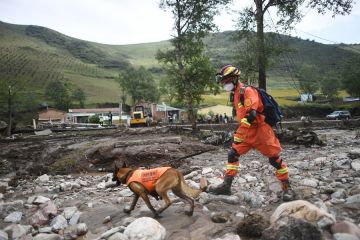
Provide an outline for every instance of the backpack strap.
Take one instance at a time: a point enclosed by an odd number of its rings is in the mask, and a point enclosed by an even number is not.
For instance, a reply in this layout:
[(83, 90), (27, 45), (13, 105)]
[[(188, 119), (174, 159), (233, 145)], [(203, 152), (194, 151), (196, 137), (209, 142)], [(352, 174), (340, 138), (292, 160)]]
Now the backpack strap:
[[(240, 88), (240, 101), (243, 106), (244, 104), (244, 98), (245, 88), (247, 87), (251, 87), (255, 89), (256, 89), (260, 96), (259, 89), (257, 87), (249, 85), (245, 85), (245, 84), (241, 87)], [(265, 115), (264, 114), (264, 112), (260, 112), (256, 110), (257, 113)], [(261, 95), (260, 97), (261, 101), (262, 101)]]
[(245, 89), (247, 86), (248, 85), (243, 85), (245, 86), (240, 87), (240, 102), (243, 106), (244, 104), (244, 97)]

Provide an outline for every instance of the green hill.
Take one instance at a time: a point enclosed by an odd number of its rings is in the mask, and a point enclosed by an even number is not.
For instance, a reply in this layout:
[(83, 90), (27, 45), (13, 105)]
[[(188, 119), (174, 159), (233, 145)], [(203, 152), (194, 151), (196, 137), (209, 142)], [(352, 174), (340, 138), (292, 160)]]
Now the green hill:
[[(43, 27), (35, 26), (16, 25), (0, 22), (0, 79), (17, 78), (29, 79), (33, 82), (31, 91), (41, 96), (45, 87), (50, 81), (58, 80), (67, 80), (84, 90), (87, 97), (87, 104), (110, 102), (118, 102), (120, 89), (114, 78), (128, 65), (138, 66), (143, 65), (153, 73), (157, 80), (163, 71), (154, 56), (159, 49), (165, 49), (171, 47), (169, 41), (128, 45), (109, 45), (80, 40), (73, 38)], [(339, 46), (322, 44), (315, 42), (279, 35), (278, 40), (280, 45), (287, 42), (294, 51), (285, 53), (274, 60), (275, 64), (268, 72), (268, 89), (290, 88), (294, 79), (293, 72), (296, 66), (304, 62), (317, 65), (322, 72), (333, 70), (341, 73), (344, 63), (353, 55), (358, 53), (355, 48), (360, 49), (359, 46), (352, 45), (350, 49), (343, 45)], [(216, 67), (232, 62), (233, 55), (238, 48), (233, 38), (236, 32), (223, 32), (210, 35), (205, 41), (212, 59)]]

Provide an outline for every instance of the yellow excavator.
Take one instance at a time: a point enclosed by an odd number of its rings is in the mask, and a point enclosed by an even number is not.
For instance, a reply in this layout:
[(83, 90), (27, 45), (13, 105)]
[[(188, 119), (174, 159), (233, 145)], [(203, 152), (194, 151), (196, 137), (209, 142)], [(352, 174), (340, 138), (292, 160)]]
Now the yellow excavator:
[(152, 121), (152, 116), (150, 108), (146, 108), (142, 105), (136, 105), (132, 113), (130, 121), (130, 127), (131, 127), (150, 126)]

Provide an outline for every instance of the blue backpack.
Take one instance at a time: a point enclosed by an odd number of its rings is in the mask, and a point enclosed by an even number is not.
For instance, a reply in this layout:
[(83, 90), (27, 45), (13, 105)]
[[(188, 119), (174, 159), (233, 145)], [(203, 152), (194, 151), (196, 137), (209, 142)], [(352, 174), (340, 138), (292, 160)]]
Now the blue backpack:
[[(256, 89), (260, 95), (264, 108), (263, 112), (259, 113), (265, 115), (265, 122), (271, 126), (275, 126), (278, 122), (280, 125), (282, 118), (281, 111), (278, 104), (272, 96), (270, 95), (263, 89), (252, 86), (249, 86)], [(240, 100), (243, 105), (244, 103), (244, 94), (240, 94)]]

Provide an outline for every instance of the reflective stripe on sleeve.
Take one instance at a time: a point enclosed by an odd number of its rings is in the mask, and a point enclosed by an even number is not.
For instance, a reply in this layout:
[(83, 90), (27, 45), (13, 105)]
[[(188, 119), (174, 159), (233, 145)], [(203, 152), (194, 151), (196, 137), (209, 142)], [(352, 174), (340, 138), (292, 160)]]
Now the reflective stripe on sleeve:
[(277, 172), (279, 174), (284, 174), (288, 173), (288, 168), (286, 167), (284, 168), (278, 169)]

